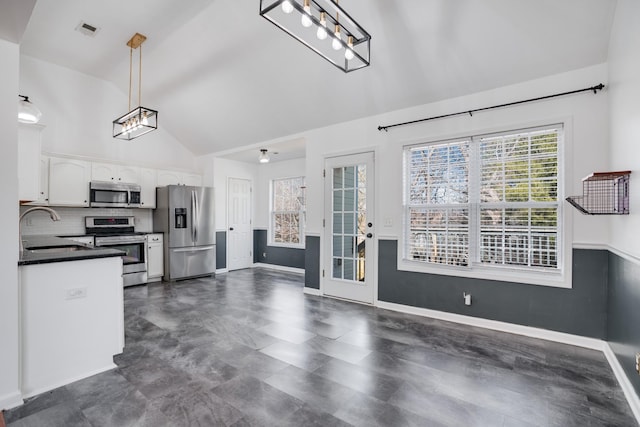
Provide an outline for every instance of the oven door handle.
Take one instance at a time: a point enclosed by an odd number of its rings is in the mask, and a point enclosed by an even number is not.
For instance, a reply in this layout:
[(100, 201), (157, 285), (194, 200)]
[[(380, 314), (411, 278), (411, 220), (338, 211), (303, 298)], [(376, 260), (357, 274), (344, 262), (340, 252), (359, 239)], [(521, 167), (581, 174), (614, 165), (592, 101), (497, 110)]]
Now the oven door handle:
[(208, 245), (210, 246), (206, 246), (194, 248), (184, 248), (172, 249), (172, 252), (178, 253), (183, 252), (193, 252), (208, 251), (214, 249), (214, 245)]

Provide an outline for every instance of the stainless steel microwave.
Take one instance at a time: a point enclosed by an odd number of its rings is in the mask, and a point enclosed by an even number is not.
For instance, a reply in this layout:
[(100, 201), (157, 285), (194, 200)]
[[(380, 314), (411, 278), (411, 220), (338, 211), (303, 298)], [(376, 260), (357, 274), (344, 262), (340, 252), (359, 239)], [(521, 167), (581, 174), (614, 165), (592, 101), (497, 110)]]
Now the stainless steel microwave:
[(90, 184), (90, 207), (104, 207), (127, 208), (136, 208), (140, 207), (141, 199), (141, 189), (140, 185), (131, 183), (119, 183), (100, 181), (92, 181)]

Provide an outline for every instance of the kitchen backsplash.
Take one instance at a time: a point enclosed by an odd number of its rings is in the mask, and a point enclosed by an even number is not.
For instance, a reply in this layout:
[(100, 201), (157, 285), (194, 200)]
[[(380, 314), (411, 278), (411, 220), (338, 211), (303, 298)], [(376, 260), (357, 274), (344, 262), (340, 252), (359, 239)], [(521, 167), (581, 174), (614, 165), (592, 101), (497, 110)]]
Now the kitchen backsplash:
[[(140, 232), (153, 232), (152, 209), (127, 209), (105, 208), (84, 208), (52, 207), (61, 217), (61, 221), (52, 221), (48, 213), (43, 211), (29, 213), (22, 221), (22, 235), (54, 235), (58, 236), (69, 235), (81, 235), (85, 233), (85, 223), (84, 218), (87, 216), (135, 216), (135, 231)], [(21, 214), (31, 207), (21, 205), (20, 210)]]

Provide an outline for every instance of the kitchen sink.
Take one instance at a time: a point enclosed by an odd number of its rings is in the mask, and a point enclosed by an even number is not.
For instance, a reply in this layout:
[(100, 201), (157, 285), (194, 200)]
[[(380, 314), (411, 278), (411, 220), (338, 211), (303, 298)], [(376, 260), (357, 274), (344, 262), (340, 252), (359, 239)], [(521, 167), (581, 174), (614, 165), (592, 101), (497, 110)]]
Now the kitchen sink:
[(31, 253), (53, 254), (73, 252), (77, 251), (90, 250), (91, 248), (83, 246), (77, 245), (69, 245), (65, 246), (52, 246), (40, 247), (26, 248)]

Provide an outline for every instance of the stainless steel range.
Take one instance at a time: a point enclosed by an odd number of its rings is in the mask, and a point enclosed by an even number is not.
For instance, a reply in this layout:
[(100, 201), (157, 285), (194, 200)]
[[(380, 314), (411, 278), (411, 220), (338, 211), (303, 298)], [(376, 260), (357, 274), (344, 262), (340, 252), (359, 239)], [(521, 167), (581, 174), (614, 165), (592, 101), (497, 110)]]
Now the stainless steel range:
[(134, 231), (135, 216), (127, 217), (85, 217), (85, 228), (86, 234), (91, 234), (95, 235), (95, 247), (107, 247), (125, 252), (123, 256), (123, 282), (125, 287), (135, 285), (147, 283), (147, 271), (145, 259), (145, 233), (139, 233)]

